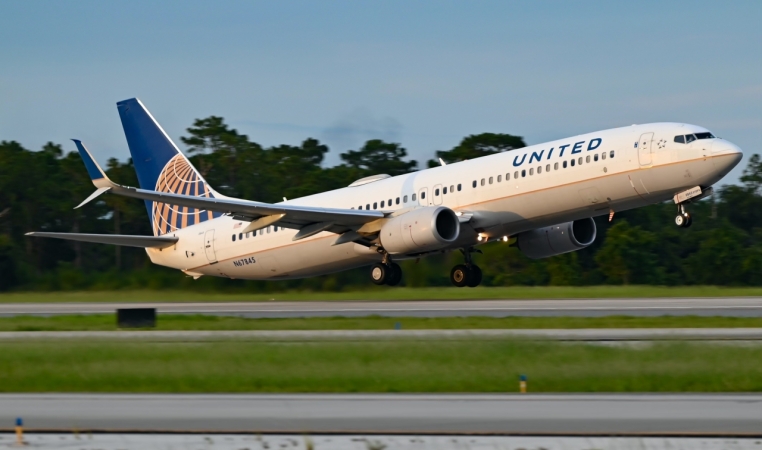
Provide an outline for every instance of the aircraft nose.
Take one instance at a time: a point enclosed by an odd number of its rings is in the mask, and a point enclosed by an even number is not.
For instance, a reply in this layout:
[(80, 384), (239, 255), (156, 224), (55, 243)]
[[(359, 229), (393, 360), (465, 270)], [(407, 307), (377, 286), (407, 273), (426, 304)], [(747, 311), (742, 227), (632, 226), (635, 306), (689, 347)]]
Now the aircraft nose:
[(712, 152), (715, 156), (721, 157), (716, 159), (718, 162), (722, 160), (722, 165), (729, 170), (736, 166), (741, 160), (743, 156), (743, 151), (736, 145), (727, 141), (721, 140), (713, 143)]

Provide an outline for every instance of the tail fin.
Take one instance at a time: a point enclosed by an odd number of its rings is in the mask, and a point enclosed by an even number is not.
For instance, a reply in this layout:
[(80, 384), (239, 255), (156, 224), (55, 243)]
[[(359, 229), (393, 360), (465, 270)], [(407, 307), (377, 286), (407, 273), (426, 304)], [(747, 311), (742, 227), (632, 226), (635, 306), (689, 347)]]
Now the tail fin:
[[(141, 189), (201, 197), (213, 198), (220, 195), (214, 191), (180, 151), (138, 98), (134, 98), (118, 102), (117, 106)], [(220, 213), (150, 201), (145, 201), (154, 235), (161, 235), (220, 216)]]

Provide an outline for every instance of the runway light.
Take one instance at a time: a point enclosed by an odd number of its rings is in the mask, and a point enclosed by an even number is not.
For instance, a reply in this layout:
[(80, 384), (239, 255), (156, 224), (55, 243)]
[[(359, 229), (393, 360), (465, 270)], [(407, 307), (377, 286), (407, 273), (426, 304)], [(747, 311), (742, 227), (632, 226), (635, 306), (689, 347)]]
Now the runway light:
[(508, 241), (508, 237), (507, 236), (503, 236), (502, 240), (503, 242), (507, 242)]
[(479, 241), (482, 241), (485, 237), (482, 233), (479, 233), (477, 237), (478, 242)]
[(527, 379), (526, 375), (522, 375), (524, 374), (520, 375), (520, 386), (519, 384), (520, 392), (522, 394), (527, 392)]
[(17, 441), (17, 445), (22, 446), (24, 445), (23, 436), (23, 419), (19, 417), (16, 419), (15, 426), (16, 424), (15, 429)]

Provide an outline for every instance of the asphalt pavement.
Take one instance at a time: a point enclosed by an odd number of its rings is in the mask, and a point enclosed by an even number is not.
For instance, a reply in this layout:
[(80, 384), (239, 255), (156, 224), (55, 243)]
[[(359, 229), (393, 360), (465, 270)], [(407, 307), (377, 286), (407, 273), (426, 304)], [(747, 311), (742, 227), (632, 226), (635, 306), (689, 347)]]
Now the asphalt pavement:
[(731, 297), (727, 298), (660, 298), (636, 299), (489, 300), (374, 301), (343, 301), (337, 302), (315, 301), (291, 302), (177, 303), (0, 303), (0, 316), (11, 316), (23, 314), (40, 315), (85, 314), (113, 313), (117, 308), (155, 307), (159, 313), (230, 315), (255, 318), (322, 317), (340, 316), (355, 317), (374, 315), (393, 317), (432, 317), (477, 316), (499, 317), (514, 316), (571, 316), (594, 317), (613, 315), (648, 316), (681, 315), (752, 317), (762, 317), (762, 297)]
[(322, 394), (262, 395), (216, 395), (14, 394), (0, 395), (0, 423), (10, 428), (17, 417), (21, 417), (29, 430), (96, 431), (186, 431), (268, 433), (340, 433), (363, 434), (426, 433), (437, 434), (479, 433), (514, 434), (638, 434), (685, 435), (762, 434), (762, 395), (451, 395), (423, 394), (401, 395), (326, 395)]

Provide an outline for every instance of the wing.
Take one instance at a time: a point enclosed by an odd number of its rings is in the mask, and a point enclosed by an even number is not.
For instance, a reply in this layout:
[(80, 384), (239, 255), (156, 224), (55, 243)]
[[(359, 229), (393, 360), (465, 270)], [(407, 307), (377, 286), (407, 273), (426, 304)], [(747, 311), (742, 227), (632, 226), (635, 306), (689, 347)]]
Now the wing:
[(206, 198), (154, 191), (119, 185), (109, 179), (81, 142), (75, 141), (94, 185), (98, 188), (92, 195), (77, 207), (80, 207), (107, 191), (122, 196), (224, 213), (240, 220), (252, 222), (242, 232), (246, 232), (266, 227), (276, 223), (280, 226), (300, 230), (292, 239), (297, 240), (308, 237), (323, 231), (328, 231), (340, 234), (354, 231), (366, 224), (385, 217), (384, 213), (378, 211), (314, 207), (282, 204), (270, 204), (226, 197)]

